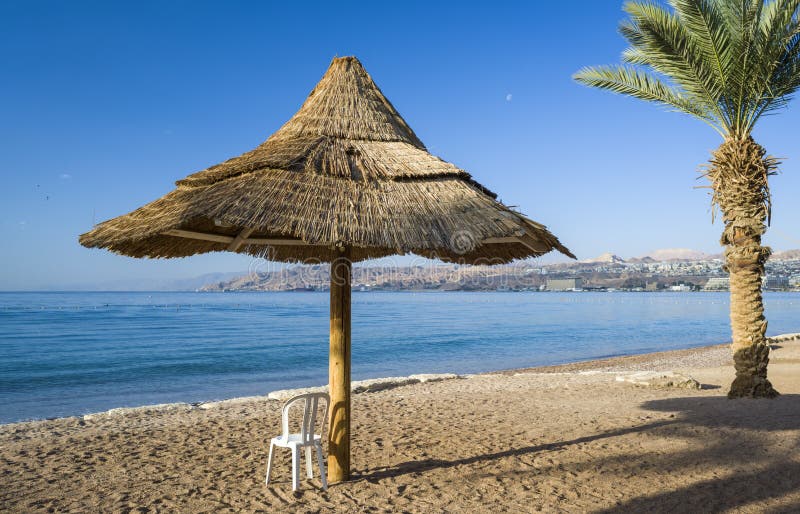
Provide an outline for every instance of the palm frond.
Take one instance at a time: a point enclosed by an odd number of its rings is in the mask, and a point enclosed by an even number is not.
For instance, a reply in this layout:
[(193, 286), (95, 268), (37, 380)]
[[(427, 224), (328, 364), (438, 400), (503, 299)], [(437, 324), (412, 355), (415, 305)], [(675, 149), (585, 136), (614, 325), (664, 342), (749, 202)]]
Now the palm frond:
[(736, 63), (732, 70), (731, 77), (734, 87), (729, 93), (732, 112), (731, 132), (735, 135), (742, 137), (746, 134), (746, 118), (757, 108), (754, 103), (754, 96), (757, 96), (753, 74), (758, 65), (759, 56), (756, 51), (759, 34), (759, 27), (764, 0), (729, 0), (721, 2), (727, 16), (731, 34), (733, 38)]
[(730, 69), (733, 63), (733, 49), (723, 14), (720, 10), (717, 2), (713, 0), (671, 0), (671, 4), (675, 10), (678, 18), (695, 41), (697, 49), (711, 66), (720, 85), (724, 89)]
[(600, 66), (598, 67), (585, 67), (574, 75), (574, 79), (583, 84), (649, 101), (655, 102), (672, 110), (680, 112), (694, 116), (716, 127), (715, 118), (700, 106), (692, 102), (677, 89), (648, 73), (629, 66)]
[(640, 49), (631, 47), (623, 51), (622, 55), (622, 59), (625, 63), (636, 66), (651, 66), (651, 63), (646, 53)]
[(794, 34), (783, 48), (783, 54), (774, 68), (766, 79), (767, 86), (759, 102), (759, 107), (752, 115), (748, 121), (751, 129), (762, 115), (784, 108), (791, 100), (793, 95), (800, 87), (800, 27), (796, 26)]
[(697, 117), (710, 124), (725, 136), (748, 137), (760, 116), (786, 106), (794, 93), (800, 90), (800, 0), (665, 0), (628, 0), (623, 7), (629, 18), (620, 24), (619, 31), (631, 45), (621, 56), (625, 66), (586, 68), (576, 75), (576, 79), (585, 84), (655, 102)]
[(785, 107), (788, 103), (797, 86), (792, 79), (797, 77), (796, 63), (800, 57), (800, 25), (798, 21), (798, 10), (800, 10), (800, 0), (774, 0), (765, 5), (759, 27), (760, 37), (763, 42), (761, 59), (755, 86), (758, 91), (758, 106), (747, 121), (751, 127), (761, 115)]
[(658, 5), (648, 2), (627, 2), (624, 7), (630, 16), (630, 21), (620, 26), (620, 32), (631, 43), (632, 47), (638, 49), (646, 56), (649, 66), (658, 73), (668, 76), (684, 90), (693, 96), (694, 101), (704, 104), (704, 109), (715, 112), (717, 117), (724, 123), (724, 113), (719, 107), (716, 100), (722, 92), (722, 85), (716, 76), (714, 70), (704, 57), (693, 37), (677, 16)]

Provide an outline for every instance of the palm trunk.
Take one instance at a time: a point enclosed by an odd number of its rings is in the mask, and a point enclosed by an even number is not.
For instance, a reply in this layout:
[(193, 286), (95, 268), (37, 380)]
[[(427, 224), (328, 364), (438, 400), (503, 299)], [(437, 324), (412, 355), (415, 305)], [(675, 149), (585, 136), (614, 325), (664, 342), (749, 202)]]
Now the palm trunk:
[(766, 336), (767, 322), (765, 318), (761, 289), (765, 263), (772, 250), (761, 245), (761, 236), (765, 233), (770, 214), (770, 198), (768, 178), (777, 166), (777, 161), (766, 155), (766, 151), (751, 138), (742, 138), (729, 138), (715, 151), (707, 174), (712, 184), (714, 202), (721, 209), (725, 228), (720, 242), (725, 246), (726, 268), (730, 275), (730, 314), (732, 333), (732, 348), (736, 375), (728, 394), (728, 398), (757, 397), (773, 397), (778, 395), (766, 377), (770, 350)]

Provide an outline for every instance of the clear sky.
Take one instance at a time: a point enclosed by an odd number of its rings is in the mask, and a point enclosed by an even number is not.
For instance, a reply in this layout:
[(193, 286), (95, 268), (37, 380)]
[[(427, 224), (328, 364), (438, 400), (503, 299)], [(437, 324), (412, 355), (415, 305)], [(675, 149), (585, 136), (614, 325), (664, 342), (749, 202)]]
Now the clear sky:
[[(534, 2), (272, 2), (260, 1), (74, 2), (0, 1), (0, 173), (2, 177), (0, 289), (65, 288), (78, 284), (193, 276), (208, 272), (248, 270), (250, 258), (222, 253), (167, 261), (136, 260), (78, 246), (77, 237), (97, 222), (123, 214), (170, 191), (177, 179), (254, 148), (293, 115), (336, 55), (356, 55), (431, 152), (467, 170), (509, 204), (548, 226), (582, 259), (608, 251), (630, 258), (655, 249), (681, 247), (717, 253), (721, 224), (711, 225), (709, 198), (697, 170), (720, 141), (717, 133), (699, 122), (635, 100), (575, 85), (570, 76), (583, 65), (615, 63), (626, 45), (615, 29), (623, 16), (620, 1)], [(798, 104), (763, 121), (755, 136), (772, 154), (786, 158), (781, 175), (773, 178), (774, 216), (767, 242), (777, 249), (800, 248), (800, 147), (797, 143)]]

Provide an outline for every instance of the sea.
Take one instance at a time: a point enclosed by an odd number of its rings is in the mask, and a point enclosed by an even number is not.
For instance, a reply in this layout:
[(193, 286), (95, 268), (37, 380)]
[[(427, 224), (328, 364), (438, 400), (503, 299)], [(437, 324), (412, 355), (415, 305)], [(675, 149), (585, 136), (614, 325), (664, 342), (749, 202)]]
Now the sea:
[[(197, 402), (263, 394), (279, 389), (327, 384), (328, 363), (329, 295), (323, 292), (204, 293), (196, 292), (75, 292), (31, 293), (0, 293), (0, 423), (78, 415), (116, 408), (175, 402)], [(352, 293), (352, 376), (354, 380), (424, 373), (472, 373), (546, 365), (648, 352), (695, 347), (729, 341), (728, 293), (716, 293), (364, 292)], [(765, 293), (769, 335), (800, 331), (800, 293)]]

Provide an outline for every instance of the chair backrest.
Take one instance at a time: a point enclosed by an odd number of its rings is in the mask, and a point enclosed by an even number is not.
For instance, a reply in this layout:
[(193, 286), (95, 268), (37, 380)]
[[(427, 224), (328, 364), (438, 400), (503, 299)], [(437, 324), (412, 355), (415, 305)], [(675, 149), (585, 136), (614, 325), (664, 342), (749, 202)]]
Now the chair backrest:
[(284, 405), (282, 409), (282, 426), (284, 438), (289, 436), (289, 412), (291, 407), (296, 404), (302, 402), (303, 406), (303, 416), (301, 428), (301, 439), (303, 444), (308, 443), (314, 440), (316, 422), (317, 422), (317, 412), (320, 407), (320, 399), (325, 401), (320, 435), (324, 436), (330, 400), (328, 393), (309, 393), (296, 396), (288, 400)]

